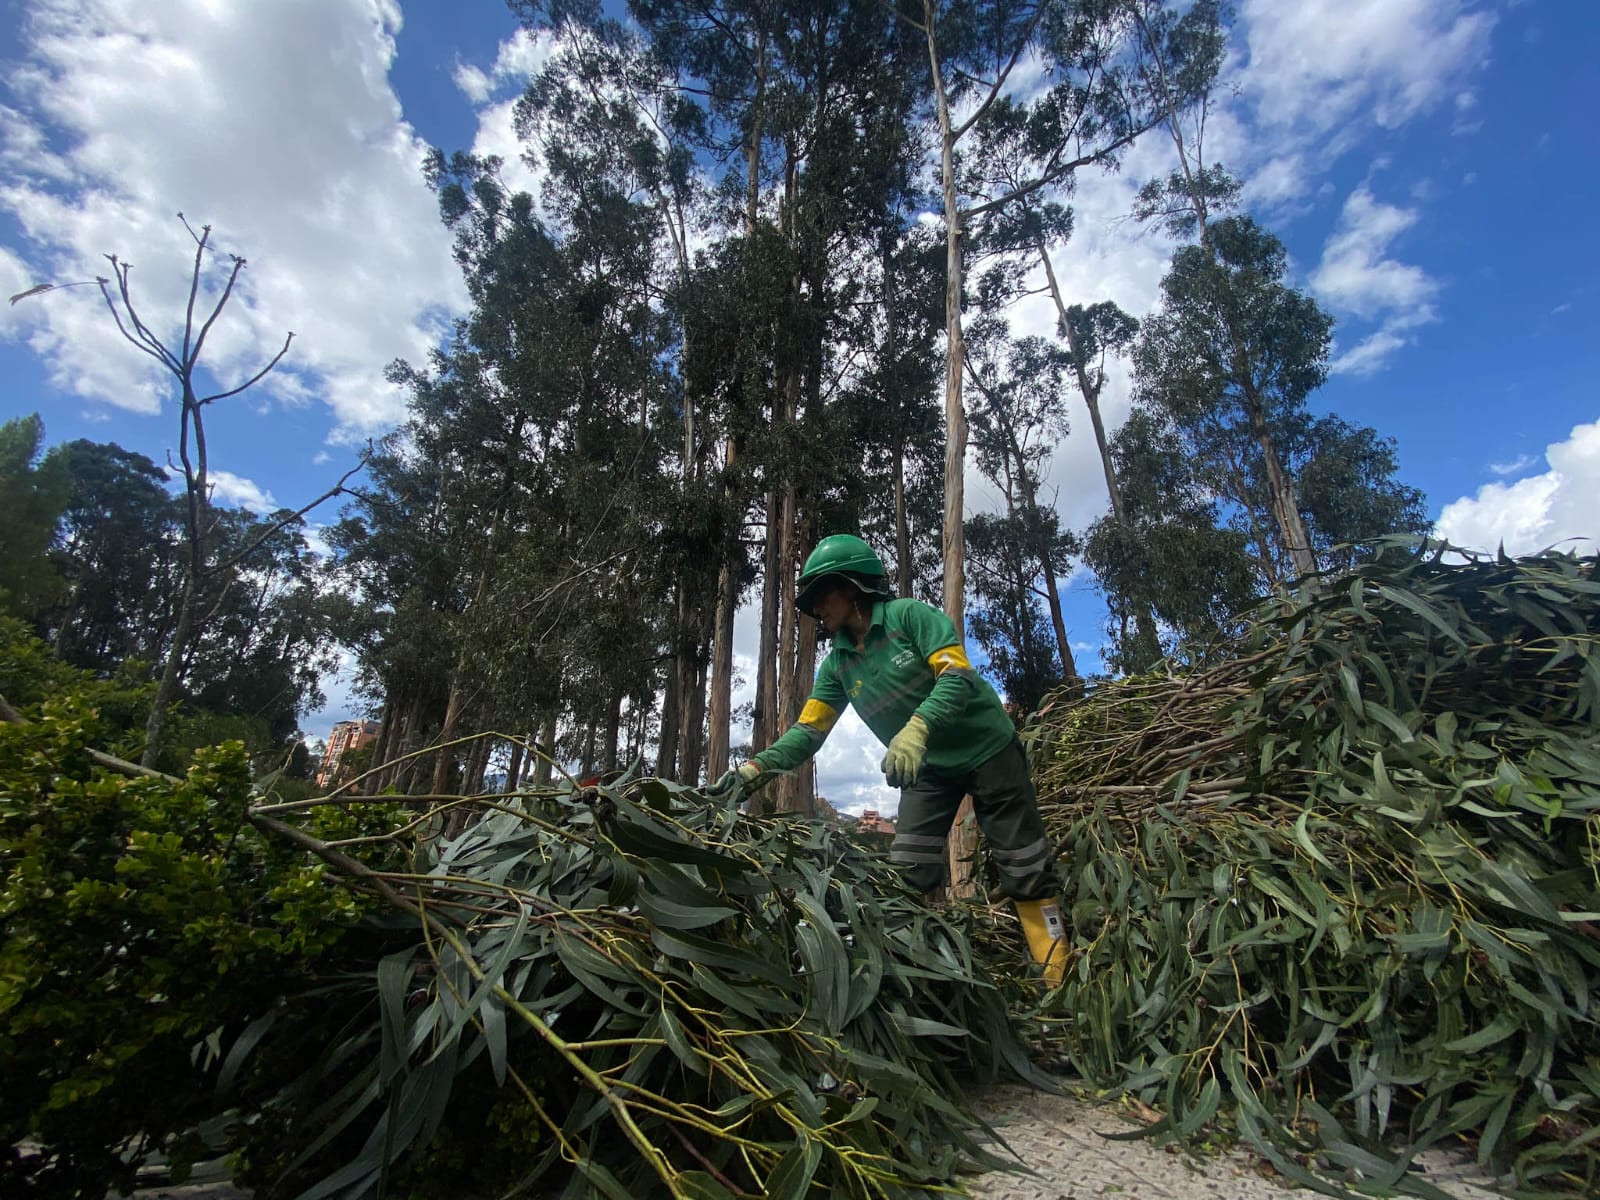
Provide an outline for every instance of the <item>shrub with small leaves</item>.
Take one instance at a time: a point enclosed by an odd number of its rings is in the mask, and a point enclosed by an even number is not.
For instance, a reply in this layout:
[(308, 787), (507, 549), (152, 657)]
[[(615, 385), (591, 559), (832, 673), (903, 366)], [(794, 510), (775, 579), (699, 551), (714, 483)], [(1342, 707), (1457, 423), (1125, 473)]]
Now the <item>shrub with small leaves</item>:
[(0, 692), (16, 705), (27, 723), (0, 723), (0, 1079), (0, 1169), (7, 1191), (41, 1197), (95, 1194), (131, 1185), (137, 1165), (158, 1151), (182, 1163), (202, 1149), (190, 1131), (220, 1106), (215, 1094), (225, 1047), (282, 998), (319, 987), (340, 945), (360, 923), (366, 900), (323, 879), (324, 865), (281, 841), (265, 839), (246, 819), (252, 783), (240, 743), (199, 751), (183, 779), (108, 772), (89, 753), (109, 731), (96, 702), (110, 694), (106, 686), (50, 660), (37, 644), (12, 627), (0, 641)]

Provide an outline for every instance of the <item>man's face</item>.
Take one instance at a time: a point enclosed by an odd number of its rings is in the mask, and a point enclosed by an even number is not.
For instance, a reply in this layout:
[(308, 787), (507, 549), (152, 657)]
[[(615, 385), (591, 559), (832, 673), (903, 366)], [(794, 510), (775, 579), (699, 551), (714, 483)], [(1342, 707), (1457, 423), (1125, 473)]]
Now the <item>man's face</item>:
[(816, 600), (813, 611), (814, 615), (830, 635), (837, 633), (846, 624), (853, 612), (852, 593), (841, 585), (831, 585)]

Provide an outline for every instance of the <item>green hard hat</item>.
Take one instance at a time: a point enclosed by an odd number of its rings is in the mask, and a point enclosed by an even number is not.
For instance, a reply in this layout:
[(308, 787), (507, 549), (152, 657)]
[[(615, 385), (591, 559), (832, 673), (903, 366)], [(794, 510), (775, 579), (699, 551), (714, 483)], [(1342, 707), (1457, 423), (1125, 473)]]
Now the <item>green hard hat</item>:
[(866, 593), (888, 597), (892, 595), (882, 561), (865, 541), (853, 535), (839, 534), (822, 539), (808, 557), (802, 569), (796, 605), (803, 613), (811, 614), (816, 600), (826, 587), (843, 579), (853, 583)]

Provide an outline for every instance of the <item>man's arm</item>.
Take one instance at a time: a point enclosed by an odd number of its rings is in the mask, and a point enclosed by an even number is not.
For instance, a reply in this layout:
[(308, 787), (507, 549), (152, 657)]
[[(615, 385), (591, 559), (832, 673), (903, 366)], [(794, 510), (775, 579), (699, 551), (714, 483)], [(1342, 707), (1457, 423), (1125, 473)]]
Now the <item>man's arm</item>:
[(837, 722), (847, 701), (843, 688), (834, 669), (834, 660), (830, 653), (819, 669), (814, 687), (796, 723), (769, 747), (755, 756), (753, 760), (763, 772), (793, 770), (815, 754)]
[(957, 719), (977, 692), (976, 676), (964, 649), (960, 635), (948, 615), (929, 605), (918, 602), (907, 606), (902, 618), (902, 625), (936, 677), (933, 689), (916, 711), (932, 735), (937, 734)]

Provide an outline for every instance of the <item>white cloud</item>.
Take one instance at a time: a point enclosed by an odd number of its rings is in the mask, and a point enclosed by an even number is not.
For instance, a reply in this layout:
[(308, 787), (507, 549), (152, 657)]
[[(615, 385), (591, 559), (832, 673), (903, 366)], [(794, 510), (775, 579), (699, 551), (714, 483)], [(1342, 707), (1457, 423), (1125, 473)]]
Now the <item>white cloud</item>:
[(1419, 267), (1404, 263), (1390, 256), (1391, 244), (1418, 221), (1418, 212), (1379, 202), (1365, 183), (1353, 191), (1345, 202), (1337, 228), (1326, 243), (1321, 261), (1310, 277), (1311, 287), (1336, 310), (1361, 320), (1381, 322), (1381, 327), (1349, 350), (1335, 356), (1331, 370), (1360, 374), (1378, 370), (1390, 355), (1408, 343), (1407, 331), (1438, 319), (1433, 303), (1440, 284)]
[(355, 681), (358, 670), (354, 656), (350, 652), (341, 650), (339, 666), (333, 672), (322, 677), (318, 685), (325, 698), (325, 703), (319, 708), (305, 715), (300, 723), (307, 740), (327, 740), (336, 724), (342, 721), (373, 716), (372, 707), (355, 692)]
[(520, 27), (512, 36), (500, 43), (495, 62), (487, 71), (473, 64), (458, 62), (453, 77), (458, 88), (476, 106), (481, 106), (495, 94), (508, 86), (520, 91), (532, 76), (542, 69), (552, 53), (553, 40), (545, 31), (533, 32)]
[(481, 104), (487, 100), (492, 92), (493, 82), (489, 74), (472, 64), (462, 62), (457, 64), (452, 77), (459, 90), (475, 104)]
[(332, 556), (333, 550), (327, 539), (327, 531), (329, 527), (325, 524), (307, 524), (302, 531), (302, 535), (311, 553), (323, 558), (328, 558)]
[(1529, 553), (1576, 538), (1586, 540), (1589, 552), (1600, 537), (1600, 422), (1575, 426), (1566, 439), (1546, 447), (1547, 471), (1511, 483), (1493, 482), (1483, 485), (1474, 496), (1460, 498), (1444, 506), (1437, 524), (1437, 533), (1454, 544), (1473, 550), (1492, 551), (1503, 544), (1509, 554)]
[(277, 510), (279, 506), (270, 492), (251, 480), (225, 470), (211, 469), (208, 473), (213, 502), (222, 506), (234, 506), (246, 508), (258, 514), (266, 514)]
[(1329, 365), (1330, 372), (1337, 374), (1372, 375), (1384, 368), (1392, 355), (1409, 344), (1409, 339), (1392, 330), (1385, 328), (1370, 334), (1348, 349), (1340, 351), (1336, 343), (1334, 348), (1336, 352)]
[(1276, 211), (1302, 199), (1309, 190), (1309, 170), (1303, 155), (1297, 152), (1282, 154), (1269, 159), (1254, 170), (1243, 185), (1241, 196), (1243, 203), (1249, 208)]
[[(16, 248), (36, 281), (82, 279), (107, 272), (102, 254), (113, 251), (136, 263), (132, 284), (143, 315), (164, 338), (179, 337), (193, 244), (173, 213), (215, 224), (217, 247), (251, 259), (229, 310), (208, 341), (206, 359), (224, 382), (248, 377), (295, 330), (293, 350), (261, 394), (294, 403), (321, 396), (347, 438), (388, 427), (403, 413), (403, 400), (381, 377), (393, 357), (421, 360), (467, 299), (435, 203), (419, 174), (424, 145), (405, 120), (388, 80), (401, 13), (392, 0), (170, 0), (160, 5), (131, 5), (118, 0), (33, 0), (23, 24), (22, 62), (9, 77), (20, 108), (8, 114), (1, 202), (25, 232), (26, 248)], [(58, 388), (137, 412), (156, 412), (169, 387), (158, 369), (121, 341), (93, 287), (39, 297), (30, 340)]]
[(1321, 262), (1311, 276), (1312, 286), (1332, 303), (1362, 317), (1370, 318), (1395, 309), (1428, 312), (1439, 285), (1421, 269), (1387, 257), (1391, 242), (1416, 223), (1418, 212), (1379, 202), (1364, 184), (1351, 193), (1343, 208), (1339, 225), (1325, 246)]
[(527, 156), (528, 147), (517, 135), (514, 128), (515, 107), (530, 79), (545, 67), (555, 53), (559, 42), (546, 31), (531, 32), (521, 27), (499, 44), (494, 62), (487, 70), (471, 63), (457, 63), (453, 81), (477, 110), (477, 126), (470, 152), (480, 158), (494, 157), (501, 160), (500, 180), (510, 192), (528, 192), (535, 200), (536, 208), (542, 208), (542, 172)]
[(1337, 4), (1287, 3), (1282, 0), (1245, 0), (1240, 7), (1251, 66), (1245, 84), (1255, 101), (1258, 118), (1263, 125), (1326, 135), (1342, 128), (1356, 136), (1368, 122), (1392, 130), (1446, 100), (1469, 94), (1462, 81), (1486, 61), (1495, 15), (1473, 10), (1465, 0), (1344, 0)]
[(1495, 475), (1503, 477), (1518, 474), (1535, 464), (1538, 460), (1535, 456), (1524, 453), (1509, 461), (1490, 464), (1488, 469)]
[(481, 158), (493, 156), (502, 160), (499, 178), (510, 192), (527, 192), (538, 201), (542, 194), (542, 172), (530, 164), (525, 156), (526, 146), (517, 136), (513, 127), (515, 98), (500, 101), (482, 108), (478, 111), (478, 124), (471, 150), (472, 154)]

